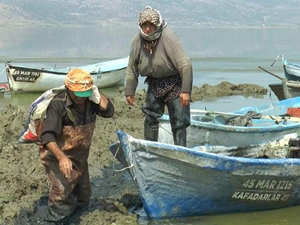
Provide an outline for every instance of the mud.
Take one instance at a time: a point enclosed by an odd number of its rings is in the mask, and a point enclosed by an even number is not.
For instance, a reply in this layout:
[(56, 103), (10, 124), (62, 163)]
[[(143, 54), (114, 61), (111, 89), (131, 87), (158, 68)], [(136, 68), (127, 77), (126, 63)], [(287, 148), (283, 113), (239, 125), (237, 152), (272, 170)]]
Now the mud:
[[(129, 175), (126, 171), (120, 172), (114, 171), (123, 168), (114, 158), (108, 149), (109, 145), (117, 141), (116, 131), (120, 129), (137, 138), (143, 138), (143, 115), (141, 111), (145, 95), (145, 90), (139, 91), (136, 96), (136, 103), (134, 107), (128, 105), (121, 89), (120, 94), (112, 99), (116, 109), (114, 117), (110, 119), (98, 118), (90, 153), (89, 162), (90, 174), (92, 190), (93, 195), (88, 209), (80, 215), (73, 215), (68, 222), (68, 224), (87, 224), (91, 225), (112, 224), (139, 224), (137, 215), (129, 212), (142, 206), (139, 199), (137, 190)], [(18, 136), (22, 130), (27, 118), (29, 107), (21, 107), (9, 105), (0, 111), (0, 125), (2, 128), (0, 134), (0, 224), (45, 224), (37, 219), (36, 213), (37, 207), (46, 202), (50, 185), (46, 173), (39, 160), (37, 144), (21, 144), (17, 143)], [(201, 87), (194, 87), (192, 97), (194, 101), (200, 101), (207, 97), (219, 97), (227, 95), (239, 95), (250, 96), (263, 95), (267, 94), (266, 88), (251, 84), (246, 84), (234, 85), (227, 82), (223, 82), (218, 85), (212, 86), (206, 84)]]

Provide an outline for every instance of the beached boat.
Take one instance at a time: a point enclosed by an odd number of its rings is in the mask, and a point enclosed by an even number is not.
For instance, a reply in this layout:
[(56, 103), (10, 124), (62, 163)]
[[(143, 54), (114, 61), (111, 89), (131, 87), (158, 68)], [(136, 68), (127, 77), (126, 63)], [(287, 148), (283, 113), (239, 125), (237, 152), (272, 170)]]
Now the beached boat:
[[(60, 86), (64, 83), (65, 76), (71, 69), (76, 67), (71, 67), (60, 69), (55, 69), (55, 68), (47, 70), (14, 65), (10, 63), (6, 63), (6, 67), (7, 79), (9, 83), (10, 89), (13, 92), (43, 92), (56, 87)], [(102, 62), (97, 63), (84, 66), (77, 66), (89, 72), (90, 72), (96, 86), (100, 88), (110, 87), (123, 84), (125, 79), (125, 71), (127, 67), (128, 61), (128, 57), (120, 59)]]
[(281, 54), (277, 56), (271, 65), (272, 67), (278, 59), (281, 58), (282, 63), (284, 71), (284, 74), (288, 82), (289, 81), (296, 81), (300, 82), (300, 64), (288, 61), (288, 60), (283, 57), (285, 56)]
[(285, 77), (286, 77), (288, 81), (296, 81), (300, 82), (300, 64), (294, 63), (291, 62), (286, 59), (283, 60), (283, 65)]
[(292, 98), (300, 96), (300, 82), (291, 80), (283, 79), (282, 84), (284, 96), (285, 99)]
[(281, 83), (271, 84), (269, 86), (279, 100), (283, 100), (285, 99), (292, 98), (300, 96), (300, 82), (296, 81), (291, 81), (293, 80), (287, 81), (287, 79), (285, 78), (283, 78)]
[[(283, 100), (287, 98), (284, 95), (283, 89), (283, 85), (282, 82), (280, 83), (275, 83), (269, 84), (269, 86), (270, 88), (278, 99), (279, 100)], [(296, 97), (295, 95), (294, 97)]]
[(258, 67), (267, 73), (281, 80), (281, 82), (280, 83), (272, 84), (268, 85), (275, 94), (279, 100), (296, 97), (299, 96), (300, 92), (300, 64), (294, 63), (291, 62), (286, 59), (285, 60), (283, 55), (278, 55), (275, 59), (271, 65), (272, 67), (278, 59), (281, 58), (284, 71), (284, 77), (275, 74), (265, 69), (260, 66)]
[[(280, 139), (283, 135), (299, 131), (300, 129), (300, 119), (296, 117), (290, 117), (287, 113), (289, 108), (295, 108), (300, 107), (300, 97), (269, 103), (256, 107), (245, 107), (237, 111), (231, 113), (207, 111), (203, 110), (191, 110), (191, 124), (187, 130), (187, 146), (192, 147), (206, 144), (226, 146), (248, 146), (252, 144), (258, 144), (267, 141)], [(169, 119), (169, 115), (165, 114), (160, 119), (159, 138), (159, 142), (168, 143), (173, 144), (173, 136), (171, 130)]]
[[(176, 217), (184, 217), (197, 216), (206, 214), (227, 213), (246, 211), (254, 211), (272, 209), (300, 205), (300, 158), (249, 158), (223, 155), (216, 152), (240, 152), (240, 149), (234, 147), (210, 146), (202, 146), (195, 148), (187, 148), (174, 145), (136, 139), (125, 133), (117, 131), (121, 146), (117, 143), (110, 146), (110, 150), (116, 157), (129, 171), (138, 190), (145, 211), (149, 219), (157, 220)], [(269, 147), (265, 145), (251, 146), (254, 150), (262, 146), (275, 150), (275, 146), (269, 145)]]

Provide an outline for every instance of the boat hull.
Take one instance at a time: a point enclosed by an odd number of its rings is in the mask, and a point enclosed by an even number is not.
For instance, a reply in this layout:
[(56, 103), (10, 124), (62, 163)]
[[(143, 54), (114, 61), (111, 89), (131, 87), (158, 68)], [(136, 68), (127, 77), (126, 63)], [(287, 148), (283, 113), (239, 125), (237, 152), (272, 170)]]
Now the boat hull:
[(197, 216), (207, 214), (263, 210), (292, 206), (300, 204), (300, 159), (255, 159), (236, 157), (221, 156), (216, 154), (201, 152), (191, 149), (178, 146), (136, 139), (118, 130), (119, 139), (132, 176), (139, 191), (145, 211), (150, 219), (162, 219), (176, 217), (180, 217)]
[(285, 76), (286, 77), (288, 81), (298, 81), (299, 83), (300, 79), (300, 65), (295, 63), (292, 63), (287, 60), (284, 60), (283, 63), (283, 65)]
[(272, 84), (269, 84), (269, 86), (274, 93), (278, 99), (278, 100), (282, 100), (286, 99), (284, 95), (283, 88), (283, 87), (282, 83), (276, 83)]
[(275, 94), (279, 100), (282, 100), (290, 98), (294, 98), (300, 96), (300, 82), (294, 81), (287, 81), (287, 79), (283, 77), (282, 82), (283, 83), (272, 84), (268, 85)]
[[(19, 66), (14, 66), (7, 63), (7, 76), (10, 86), (10, 90), (14, 92), (43, 92), (50, 89), (60, 86), (64, 83), (65, 77), (68, 71), (73, 68), (57, 69), (45, 70), (25, 67)], [(97, 87), (101, 88), (105, 88), (124, 84), (125, 78), (125, 74), (128, 62), (128, 58), (124, 58), (122, 59), (109, 61), (85, 66), (79, 67), (91, 73), (94, 83)]]

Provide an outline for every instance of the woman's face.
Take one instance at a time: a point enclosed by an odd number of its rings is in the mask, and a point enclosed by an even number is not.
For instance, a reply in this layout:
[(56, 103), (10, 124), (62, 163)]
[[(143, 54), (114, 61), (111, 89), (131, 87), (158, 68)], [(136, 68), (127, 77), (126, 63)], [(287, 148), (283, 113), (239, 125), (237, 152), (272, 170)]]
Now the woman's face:
[(79, 106), (84, 104), (87, 98), (85, 97), (79, 97), (75, 95), (73, 91), (69, 90), (68, 90), (70, 98), (72, 99), (75, 104), (79, 105)]
[(148, 21), (144, 23), (141, 25), (141, 27), (142, 31), (146, 34), (150, 35), (151, 34), (156, 30), (156, 26), (150, 22)]

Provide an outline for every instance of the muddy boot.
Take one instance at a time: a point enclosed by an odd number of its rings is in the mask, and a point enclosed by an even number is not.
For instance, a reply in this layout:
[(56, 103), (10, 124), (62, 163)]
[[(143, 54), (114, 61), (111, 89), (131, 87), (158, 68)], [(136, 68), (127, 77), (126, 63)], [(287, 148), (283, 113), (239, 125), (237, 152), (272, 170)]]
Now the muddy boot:
[(144, 125), (144, 139), (147, 140), (154, 141), (158, 141), (158, 126), (156, 125), (152, 126), (154, 125), (151, 126), (147, 125)]
[(174, 140), (174, 144), (177, 145), (186, 147), (186, 129), (180, 129), (176, 130), (173, 134)]

